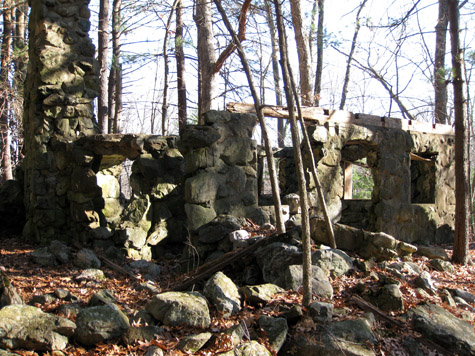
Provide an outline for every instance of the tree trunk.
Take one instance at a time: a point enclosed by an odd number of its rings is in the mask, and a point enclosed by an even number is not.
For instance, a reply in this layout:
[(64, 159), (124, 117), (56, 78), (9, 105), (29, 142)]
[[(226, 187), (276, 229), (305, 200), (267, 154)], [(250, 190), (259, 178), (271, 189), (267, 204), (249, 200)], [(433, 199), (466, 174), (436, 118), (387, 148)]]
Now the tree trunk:
[(300, 0), (291, 0), (290, 2), (292, 19), (293, 27), (294, 25), (295, 38), (297, 46), (299, 65), (300, 93), (303, 105), (308, 106), (312, 106), (314, 103), (314, 99), (312, 91), (311, 74), (310, 53), (308, 37), (306, 31), (304, 30), (303, 19)]
[(109, 35), (109, 0), (100, 0), (98, 27), (98, 52), (99, 74), (99, 83), (97, 104), (98, 106), (98, 121), (99, 131), (103, 134), (108, 132), (107, 124), (108, 126), (108, 95), (107, 88), (108, 90), (107, 65)]
[(166, 126), (168, 118), (168, 110), (169, 106), (168, 101), (169, 77), (169, 56), (168, 52), (169, 36), (170, 29), (173, 16), (178, 0), (175, 0), (170, 11), (167, 22), (165, 30), (165, 39), (164, 37), (162, 52), (163, 50), (164, 70), (164, 78), (162, 106), (162, 123), (161, 127), (163, 137), (167, 134)]
[(198, 41), (198, 72), (199, 70), (198, 117), (199, 123), (203, 125), (203, 114), (213, 108), (212, 102), (215, 96), (216, 86), (216, 74), (213, 70), (213, 66), (216, 61), (215, 49), (213, 41), (212, 18), (212, 14), (211, 1), (207, 0), (196, 0), (196, 7), (195, 22), (197, 27)]
[(343, 110), (345, 105), (348, 89), (349, 82), (350, 78), (351, 64), (356, 47), (358, 34), (360, 29), (360, 15), (367, 1), (368, 0), (363, 0), (359, 8), (356, 16), (355, 29), (352, 41), (350, 52), (347, 59), (347, 65), (344, 80), (341, 99), (339, 109)]
[(312, 295), (311, 272), (312, 267), (311, 262), (311, 248), (310, 233), (309, 208), (303, 162), (300, 147), (300, 139), (297, 124), (295, 117), (294, 102), (294, 97), (291, 90), (291, 80), (289, 72), (289, 66), (285, 30), (280, 4), (280, 0), (274, 0), (274, 4), (276, 12), (277, 26), (279, 34), (279, 44), (281, 56), (281, 62), (284, 84), (284, 89), (286, 94), (294, 152), (294, 157), (296, 166), (300, 199), (302, 219), (303, 265), (303, 305), (308, 307), (312, 300)]
[(234, 43), (238, 51), (252, 94), (256, 111), (261, 127), (262, 137), (264, 142), (272, 189), (276, 218), (276, 228), (278, 233), (285, 233), (285, 226), (283, 220), (279, 189), (273, 154), (268, 135), (268, 132), (264, 116), (262, 112), (261, 102), (253, 81), (251, 71), (239, 38), (234, 31), (231, 24), (228, 19), (226, 13), (219, 0), (214, 0), (215, 3), (221, 15), (226, 27), (231, 35)]
[(121, 89), (122, 85), (120, 57), (121, 56), (120, 49), (121, 21), (121, 10), (122, 0), (113, 0), (112, 23), (112, 62), (109, 77), (108, 90), (109, 88), (108, 99), (109, 106), (108, 108), (109, 124), (108, 133), (118, 133), (119, 127), (120, 114), (122, 109), (122, 96)]
[(454, 263), (467, 264), (469, 259), (469, 251), (468, 247), (469, 233), (469, 214), (470, 210), (469, 199), (469, 191), (468, 186), (469, 182), (468, 133), (466, 115), (466, 104), (463, 91), (463, 71), (464, 53), (460, 46), (459, 29), (459, 0), (448, 0), (448, 10), (450, 25), (451, 49), (453, 73), (454, 106), (455, 126), (455, 170), (456, 188), (455, 229), (454, 250), (452, 259)]
[(314, 97), (315, 105), (319, 106), (320, 101), (321, 87), (323, 71), (323, 51), (324, 29), (324, 0), (319, 0), (318, 13), (318, 18), (317, 41), (317, 61), (315, 77)]
[(177, 71), (178, 111), (178, 118), (179, 132), (181, 133), (186, 125), (187, 121), (187, 106), (186, 85), (186, 81), (185, 77), (186, 75), (185, 62), (183, 32), (184, 25), (183, 20), (183, 11), (182, 0), (177, 1), (176, 14), (176, 22), (175, 45), (175, 52)]
[[(274, 20), (272, 10), (268, 0), (266, 0), (265, 3), (266, 13), (266, 17), (270, 32), (271, 46), (272, 51), (271, 54), (273, 74), (274, 87), (276, 98), (276, 105), (282, 106), (282, 97), (280, 71), (278, 60), (278, 40), (276, 37), (276, 32)], [(285, 130), (284, 119), (280, 118), (278, 120), (278, 146), (282, 148), (285, 146)]]
[(12, 14), (13, 2), (10, 0), (4, 0), (3, 5), (3, 33), (0, 60), (0, 129), (1, 141), (2, 177), (4, 181), (13, 179), (13, 174), (11, 152), (10, 114), (9, 99), (11, 88), (8, 76), (11, 57), (12, 35), (14, 27), (12, 19)]
[(435, 121), (436, 123), (445, 124), (447, 123), (447, 85), (445, 63), (447, 29), (449, 20), (448, 15), (448, 0), (439, 0), (438, 20), (435, 29), (436, 36), (435, 51), (434, 76), (435, 104), (434, 111)]

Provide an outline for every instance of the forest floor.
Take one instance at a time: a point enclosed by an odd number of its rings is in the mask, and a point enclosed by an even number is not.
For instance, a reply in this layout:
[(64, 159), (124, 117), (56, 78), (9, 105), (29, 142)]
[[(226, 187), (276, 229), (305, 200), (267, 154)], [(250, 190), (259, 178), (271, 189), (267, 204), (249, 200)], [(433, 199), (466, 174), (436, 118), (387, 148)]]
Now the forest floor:
[[(59, 288), (65, 289), (77, 297), (82, 305), (86, 306), (91, 296), (100, 289), (107, 289), (112, 291), (116, 297), (118, 306), (126, 312), (142, 309), (150, 298), (150, 294), (144, 290), (139, 291), (134, 288), (135, 281), (127, 276), (105, 266), (101, 268), (109, 279), (97, 284), (90, 284), (90, 282), (77, 282), (74, 278), (80, 274), (80, 270), (70, 264), (59, 267), (46, 268), (35, 264), (30, 256), (36, 247), (22, 242), (18, 237), (0, 237), (0, 268), (4, 269), (25, 302), (29, 303), (34, 295), (50, 293)], [(148, 343), (141, 343), (134, 345), (123, 345), (119, 340), (87, 349), (72, 342), (64, 353), (69, 355), (142, 355), (151, 344), (161, 347), (167, 355), (186, 355), (176, 349), (179, 339), (193, 331), (180, 328), (168, 328), (164, 338)], [(429, 272), (437, 288), (461, 288), (475, 295), (475, 265), (462, 266), (455, 265), (455, 273), (439, 272), (431, 268), (426, 257), (414, 257), (414, 261)], [(346, 317), (338, 318), (351, 318), (363, 315), (362, 311), (350, 300), (358, 282), (364, 283), (367, 288), (371, 288), (372, 282), (367, 273), (357, 271), (348, 276), (339, 277), (331, 280), (334, 290), (333, 302), (336, 308), (347, 310)], [(279, 303), (301, 302), (301, 295), (295, 292), (288, 292), (270, 303), (271, 307), (263, 311), (246, 305), (241, 312), (231, 318), (223, 319), (214, 311), (211, 331), (220, 330), (244, 321), (247, 325), (252, 326), (260, 315), (276, 308)], [(381, 338), (373, 350), (378, 355), (408, 355), (402, 347), (402, 340), (406, 335), (417, 339), (421, 336), (409, 328), (401, 329), (378, 321)], [(458, 317), (463, 317), (474, 325), (475, 312), (451, 307), (441, 299), (437, 293), (422, 298), (410, 282), (401, 281), (401, 290), (403, 294), (405, 311), (425, 301), (441, 305)], [(179, 260), (169, 260), (164, 263), (159, 263), (162, 269), (161, 280), (157, 283), (160, 290), (167, 290), (169, 285), (180, 277)], [(292, 327), (294, 332), (311, 333), (315, 327), (309, 318), (303, 318), (303, 321)], [(62, 301), (58, 300), (49, 304), (35, 305), (47, 312), (54, 312)], [(212, 355), (220, 351), (226, 351), (216, 342), (215, 349), (208, 349), (200, 355)], [(18, 355), (31, 356), (40, 355), (33, 351), (14, 350)], [(475, 261), (475, 244), (471, 244), (471, 259)], [(450, 257), (452, 253), (452, 246), (443, 245)], [(429, 351), (428, 355), (445, 355), (439, 351)], [(390, 317), (397, 319), (401, 313), (389, 313)], [(385, 273), (384, 269), (375, 272)]]

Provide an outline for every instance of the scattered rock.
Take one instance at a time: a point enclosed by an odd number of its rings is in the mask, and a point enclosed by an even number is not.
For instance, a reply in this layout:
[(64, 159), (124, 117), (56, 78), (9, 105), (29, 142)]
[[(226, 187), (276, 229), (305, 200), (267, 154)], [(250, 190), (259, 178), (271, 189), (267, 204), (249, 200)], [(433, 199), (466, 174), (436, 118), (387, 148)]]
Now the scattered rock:
[(430, 259), (440, 259), (446, 261), (450, 260), (444, 248), (439, 247), (429, 246), (419, 246), (417, 252), (419, 255), (427, 257)]
[(32, 306), (24, 305), (11, 305), (0, 308), (0, 347), (11, 349), (21, 348), (38, 351), (64, 350), (68, 343), (68, 337), (73, 336), (76, 326), (71, 320), (54, 315), (45, 313), (40, 309)]
[[(312, 273), (311, 277), (312, 293), (318, 296), (318, 297), (330, 299), (333, 297), (333, 289), (329, 280), (326, 274), (320, 267), (316, 266), (312, 266)], [(300, 265), (291, 265), (286, 268), (284, 274), (280, 281), (280, 285), (286, 289), (291, 289), (298, 292), (303, 285), (303, 267)]]
[(430, 275), (427, 271), (423, 271), (420, 276), (419, 276), (414, 279), (414, 283), (415, 287), (424, 289), (430, 292), (434, 292), (436, 289), (434, 285)]
[(153, 296), (151, 301), (146, 304), (145, 308), (153, 317), (166, 325), (175, 326), (183, 325), (187, 326), (205, 328), (209, 326), (211, 321), (210, 318), (208, 306), (205, 298), (200, 293), (194, 292), (167, 292)]
[(414, 329), (422, 334), (434, 342), (441, 345), (447, 349), (452, 351), (461, 356), (467, 356), (475, 354), (475, 336), (472, 325), (464, 321), (459, 319), (443, 308), (434, 304), (427, 304), (416, 307), (407, 312), (408, 316), (412, 321)]
[(102, 270), (90, 268), (91, 269), (86, 269), (82, 271), (80, 275), (78, 275), (75, 279), (78, 281), (92, 281), (96, 282), (106, 280), (106, 276)]
[(457, 289), (454, 290), (455, 295), (465, 300), (466, 302), (471, 303), (475, 303), (475, 295), (472, 294), (468, 292), (457, 288)]
[(58, 307), (57, 312), (67, 318), (75, 318), (82, 309), (82, 308), (79, 303), (72, 303), (70, 304), (63, 304)]
[(99, 306), (107, 305), (108, 304), (114, 303), (116, 302), (116, 298), (114, 296), (112, 291), (108, 290), (101, 290), (97, 292), (96, 292), (90, 299), (88, 303), (88, 307)]
[(49, 251), (47, 247), (43, 247), (35, 250), (31, 254), (32, 257), (34, 262), (42, 266), (47, 267), (52, 267), (56, 265), (56, 260), (54, 255)]
[(387, 284), (382, 287), (379, 294), (376, 298), (375, 303), (379, 308), (385, 311), (400, 311), (404, 310), (403, 296), (398, 285), (394, 284)]
[(178, 348), (182, 351), (187, 354), (192, 354), (198, 351), (208, 342), (212, 335), (211, 333), (207, 332), (203, 333), (192, 335), (187, 336), (182, 339), (178, 345)]
[(101, 267), (101, 262), (92, 250), (83, 248), (76, 254), (73, 263), (76, 267), (83, 269), (89, 269), (93, 268), (97, 269)]
[(353, 267), (353, 259), (344, 252), (340, 250), (334, 249), (326, 249), (324, 250), (318, 250), (312, 254), (312, 264), (321, 268), (329, 274), (333, 273), (338, 276), (344, 275), (350, 271)]
[(16, 289), (11, 283), (8, 277), (4, 271), (0, 268), (0, 309), (8, 305), (19, 304), (23, 304), (23, 300), (16, 290)]
[(268, 349), (264, 346), (260, 344), (256, 341), (252, 340), (252, 341), (240, 344), (234, 349), (230, 351), (224, 353), (218, 354), (221, 356), (273, 356)]
[(62, 242), (57, 240), (53, 240), (50, 244), (48, 250), (53, 254), (57, 261), (61, 264), (65, 264), (69, 262), (69, 260), (70, 250), (68, 246)]
[(286, 339), (288, 330), (287, 320), (284, 318), (276, 318), (263, 315), (258, 320), (258, 324), (263, 331), (268, 339), (269, 344), (271, 345), (275, 352), (279, 352)]
[(155, 326), (133, 326), (128, 328), (122, 336), (124, 343), (128, 345), (133, 344), (139, 341), (144, 342), (148, 342), (155, 339), (163, 334), (163, 329), (159, 327)]
[(145, 356), (163, 356), (164, 354), (162, 349), (157, 346), (150, 346), (147, 351), (144, 355)]
[(237, 288), (233, 281), (221, 272), (216, 272), (205, 284), (203, 292), (206, 298), (226, 317), (241, 310), (241, 305), (240, 296)]
[(312, 302), (309, 307), (312, 317), (316, 322), (323, 323), (327, 323), (331, 321), (332, 319), (334, 306), (330, 303), (318, 302)]
[(156, 281), (160, 279), (161, 270), (160, 266), (152, 262), (148, 261), (141, 259), (143, 260), (139, 260), (131, 262), (130, 265), (131, 268), (140, 270), (140, 271), (144, 276), (144, 278), (148, 280), (152, 280)]
[(47, 304), (54, 302), (57, 298), (54, 294), (50, 293), (46, 293), (48, 294), (38, 295), (34, 295), (31, 300), (30, 303), (33, 304), (31, 305), (38, 304), (42, 305)]
[(455, 307), (456, 305), (456, 304), (450, 292), (447, 289), (443, 289), (441, 293), (441, 299), (448, 304), (450, 305), (448, 306)]
[(120, 338), (127, 330), (130, 327), (128, 318), (116, 305), (112, 304), (106, 304), (108, 305), (89, 307), (81, 310), (78, 314), (76, 320), (76, 326), (75, 339), (80, 343), (87, 346), (92, 346), (110, 339)]
[(272, 300), (272, 296), (285, 290), (274, 284), (267, 283), (267, 284), (256, 285), (250, 286), (242, 286), (239, 290), (243, 295), (247, 302), (254, 305), (266, 303)]
[(442, 272), (448, 272), (453, 273), (455, 270), (454, 266), (448, 261), (447, 261), (437, 258), (430, 260), (430, 265), (435, 269)]

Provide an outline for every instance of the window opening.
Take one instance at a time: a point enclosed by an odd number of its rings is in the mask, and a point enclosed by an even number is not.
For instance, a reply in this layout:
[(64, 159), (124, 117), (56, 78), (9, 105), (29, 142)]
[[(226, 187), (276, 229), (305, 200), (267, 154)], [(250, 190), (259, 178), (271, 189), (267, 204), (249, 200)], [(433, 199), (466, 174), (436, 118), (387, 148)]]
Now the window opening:
[(434, 161), (435, 154), (427, 153), (416, 153), (418, 154), (410, 153), (411, 163), (410, 169), (411, 177), (411, 203), (416, 204), (435, 204), (435, 192), (436, 176), (435, 159)]
[(367, 163), (367, 158), (365, 157), (354, 162), (345, 161), (345, 169), (344, 174), (345, 178), (344, 185), (344, 199), (369, 200), (372, 198), (372, 194), (374, 187), (374, 181), (371, 169)]

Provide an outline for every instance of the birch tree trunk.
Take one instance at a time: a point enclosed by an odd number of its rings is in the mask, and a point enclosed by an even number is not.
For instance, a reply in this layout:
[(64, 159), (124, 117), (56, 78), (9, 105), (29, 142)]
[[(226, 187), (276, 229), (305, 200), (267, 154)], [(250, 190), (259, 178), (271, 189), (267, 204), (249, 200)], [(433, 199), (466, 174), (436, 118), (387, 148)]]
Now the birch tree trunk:
[(1, 155), (2, 177), (4, 181), (13, 179), (13, 174), (11, 154), (10, 112), (9, 103), (9, 99), (11, 88), (8, 76), (11, 57), (12, 37), (13, 29), (12, 12), (13, 4), (12, 0), (4, 0), (3, 5), (3, 32), (1, 49), (0, 62), (0, 124), (1, 146)]

